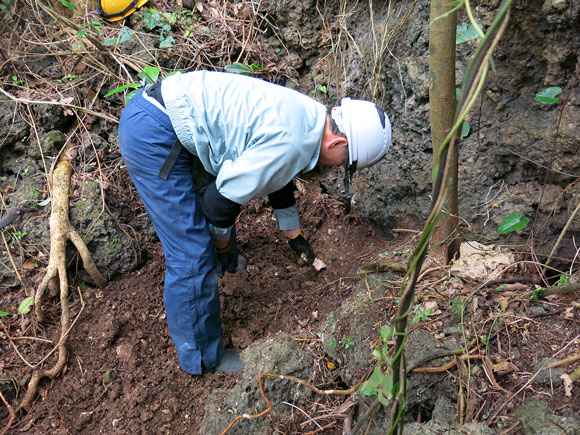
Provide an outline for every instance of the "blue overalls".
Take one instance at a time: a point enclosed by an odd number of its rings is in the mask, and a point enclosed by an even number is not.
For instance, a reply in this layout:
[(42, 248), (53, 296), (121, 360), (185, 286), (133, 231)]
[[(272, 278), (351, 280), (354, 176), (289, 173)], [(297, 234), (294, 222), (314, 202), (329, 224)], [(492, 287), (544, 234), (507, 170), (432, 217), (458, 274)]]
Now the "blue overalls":
[(220, 307), (217, 270), (213, 247), (206, 221), (201, 211), (200, 198), (196, 193), (192, 173), (192, 155), (182, 148), (166, 179), (160, 178), (159, 173), (177, 139), (169, 117), (148, 100), (139, 92), (130, 100), (121, 117), (119, 127), (119, 140), (121, 153), (130, 175), (142, 199), (163, 247), (166, 265), (164, 299), (170, 335), (176, 347), (182, 369), (194, 375), (202, 375), (202, 367), (209, 369), (215, 367), (222, 357)]

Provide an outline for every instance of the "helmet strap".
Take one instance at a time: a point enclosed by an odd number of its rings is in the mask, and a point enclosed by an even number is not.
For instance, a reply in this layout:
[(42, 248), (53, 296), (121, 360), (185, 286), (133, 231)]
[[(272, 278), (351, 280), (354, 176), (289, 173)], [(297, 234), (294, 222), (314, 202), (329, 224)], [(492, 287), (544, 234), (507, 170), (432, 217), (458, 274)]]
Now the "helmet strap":
[(101, 4), (100, 0), (97, 6), (99, 14), (105, 18), (106, 19), (121, 18), (125, 16), (129, 11), (133, 9), (138, 10), (137, 4), (137, 0), (132, 0), (128, 6), (123, 10), (117, 13), (111, 14), (106, 13), (102, 8)]
[(344, 166), (345, 172), (344, 178), (345, 198), (345, 214), (350, 214), (351, 208), (352, 194), (350, 193), (349, 186), (355, 171), (356, 171), (356, 161), (351, 165), (349, 162), (349, 152), (347, 146), (346, 151)]

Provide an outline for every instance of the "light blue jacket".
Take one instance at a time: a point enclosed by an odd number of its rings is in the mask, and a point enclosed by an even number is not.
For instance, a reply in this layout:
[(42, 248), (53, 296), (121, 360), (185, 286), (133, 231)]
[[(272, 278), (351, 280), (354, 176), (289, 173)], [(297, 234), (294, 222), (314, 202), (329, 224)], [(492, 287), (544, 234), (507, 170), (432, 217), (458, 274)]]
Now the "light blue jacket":
[(218, 191), (228, 199), (242, 205), (253, 199), (279, 190), (300, 173), (312, 170), (318, 161), (321, 140), (327, 114), (325, 106), (296, 91), (255, 78), (234, 74), (204, 71), (178, 73), (162, 80), (162, 94), (170, 119), (178, 138), (186, 149), (199, 157), (206, 170), (217, 177), (216, 182)]

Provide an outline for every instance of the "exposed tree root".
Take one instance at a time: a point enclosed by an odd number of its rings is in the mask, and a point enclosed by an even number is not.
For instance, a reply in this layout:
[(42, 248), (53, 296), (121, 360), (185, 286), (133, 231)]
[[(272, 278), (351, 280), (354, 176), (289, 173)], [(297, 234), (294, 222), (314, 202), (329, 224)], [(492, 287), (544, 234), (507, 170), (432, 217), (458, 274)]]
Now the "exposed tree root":
[(0, 391), (0, 397), (2, 401), (7, 408), (9, 413), (9, 420), (0, 433), (0, 435), (2, 435), (6, 434), (11, 427), (12, 424), (15, 418), (15, 413), (14, 411), (10, 405), (6, 400)]
[(97, 269), (86, 246), (79, 235), (71, 226), (68, 217), (70, 180), (72, 168), (68, 159), (65, 154), (52, 174), (53, 189), (52, 202), (52, 210), (50, 220), (51, 245), (49, 263), (46, 274), (40, 284), (35, 296), (35, 311), (39, 323), (45, 319), (41, 306), (42, 297), (47, 287), (56, 287), (56, 279), (58, 278), (60, 285), (61, 319), (61, 335), (58, 344), (58, 359), (54, 366), (49, 369), (36, 370), (29, 383), (27, 391), (18, 409), (30, 410), (40, 380), (44, 377), (54, 378), (59, 374), (66, 363), (67, 356), (66, 339), (70, 330), (70, 318), (68, 304), (68, 283), (66, 269), (66, 245), (69, 240), (75, 245), (82, 259), (84, 267), (96, 284), (101, 288), (105, 286), (107, 282)]

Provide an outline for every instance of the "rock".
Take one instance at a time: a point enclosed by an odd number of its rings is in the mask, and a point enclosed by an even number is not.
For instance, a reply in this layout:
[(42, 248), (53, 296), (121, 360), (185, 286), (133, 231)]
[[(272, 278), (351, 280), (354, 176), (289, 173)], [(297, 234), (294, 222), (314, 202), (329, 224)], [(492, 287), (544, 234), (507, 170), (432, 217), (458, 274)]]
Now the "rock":
[[(243, 351), (240, 357), (244, 364), (244, 371), (242, 376), (231, 390), (216, 390), (207, 399), (203, 422), (200, 430), (201, 434), (215, 434), (220, 433), (236, 415), (258, 413), (266, 408), (259, 392), (259, 381), (260, 374), (267, 372), (284, 375), (291, 375), (301, 379), (307, 380), (313, 365), (312, 357), (307, 353), (287, 334), (280, 334), (273, 338), (258, 341)], [(306, 403), (306, 399), (310, 397), (310, 391), (294, 382), (276, 378), (266, 377), (263, 381), (265, 394), (272, 401), (273, 409), (271, 414), (280, 416), (289, 415), (293, 412), (292, 408), (285, 405), (281, 401), (290, 401), (296, 405)], [(275, 432), (269, 425), (271, 419), (264, 418), (253, 420), (244, 419), (236, 424), (234, 433), (241, 435), (268, 435)]]
[(535, 377), (531, 380), (532, 384), (551, 385), (557, 387), (562, 384), (562, 380), (560, 376), (564, 373), (564, 370), (560, 368), (556, 368), (546, 369), (545, 367), (549, 361), (545, 360), (541, 360), (534, 368), (534, 373), (538, 372)]
[(516, 410), (516, 417), (520, 422), (526, 434), (527, 435), (551, 435), (555, 433), (572, 434), (576, 434), (580, 433), (580, 418), (576, 417), (568, 417), (553, 415), (549, 406), (538, 400), (533, 398), (528, 398), (523, 405)]

